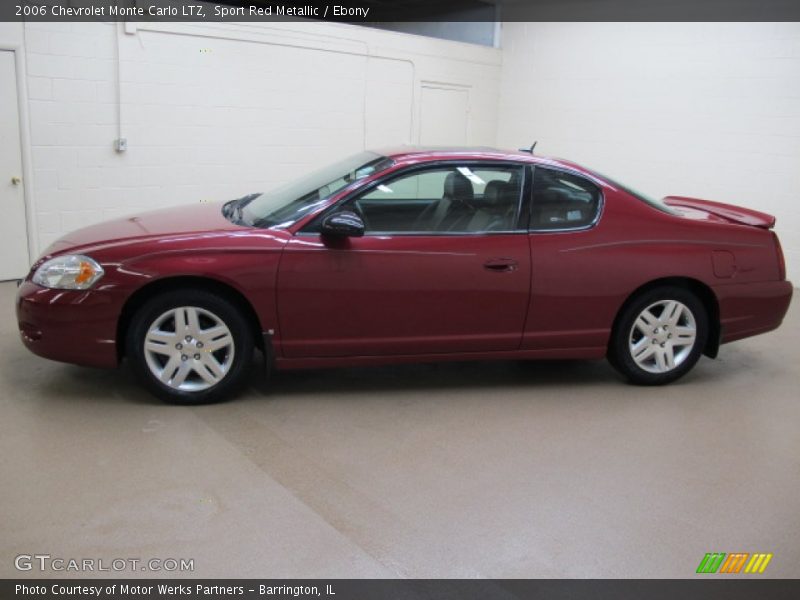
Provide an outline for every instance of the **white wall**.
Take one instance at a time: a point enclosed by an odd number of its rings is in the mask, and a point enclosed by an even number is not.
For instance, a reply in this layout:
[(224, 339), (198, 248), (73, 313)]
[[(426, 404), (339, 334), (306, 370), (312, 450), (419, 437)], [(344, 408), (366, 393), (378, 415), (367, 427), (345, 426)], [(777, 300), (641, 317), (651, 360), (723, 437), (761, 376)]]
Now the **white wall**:
[(796, 284), (800, 279), (800, 23), (504, 23), (502, 37), (504, 56), (499, 115), (498, 144), (517, 148), (538, 139), (537, 153), (567, 158), (583, 163), (653, 196), (684, 195), (743, 204), (775, 215), (790, 274)]
[[(228, 199), (277, 185), (307, 170), (366, 148), (418, 142), (421, 88), (430, 83), (450, 85), (468, 91), (467, 144), (494, 144), (501, 55), (496, 49), (344, 25), (308, 23), (218, 24), (139, 23), (137, 27), (102, 23), (26, 23), (23, 33), (27, 84), (32, 180), (26, 181), (30, 198), (32, 246), (39, 252), (60, 235), (84, 225), (146, 209), (216, 199)], [(117, 154), (112, 143), (120, 136), (128, 139), (128, 151)]]

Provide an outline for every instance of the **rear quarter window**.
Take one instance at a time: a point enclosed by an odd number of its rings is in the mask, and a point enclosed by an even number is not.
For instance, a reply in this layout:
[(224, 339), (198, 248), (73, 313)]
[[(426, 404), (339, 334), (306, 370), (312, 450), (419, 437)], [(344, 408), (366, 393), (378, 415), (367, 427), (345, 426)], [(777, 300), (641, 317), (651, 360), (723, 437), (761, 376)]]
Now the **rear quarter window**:
[(601, 207), (602, 195), (599, 187), (588, 179), (566, 172), (543, 167), (535, 167), (534, 172), (533, 199), (532, 201), (530, 229), (540, 231), (579, 229), (591, 226), (597, 219)]

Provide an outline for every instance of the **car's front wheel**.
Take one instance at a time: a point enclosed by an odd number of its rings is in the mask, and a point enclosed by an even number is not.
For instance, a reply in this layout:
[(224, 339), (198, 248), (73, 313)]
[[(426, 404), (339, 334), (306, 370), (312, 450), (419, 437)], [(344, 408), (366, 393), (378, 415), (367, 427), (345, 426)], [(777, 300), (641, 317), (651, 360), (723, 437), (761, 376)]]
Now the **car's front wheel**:
[(253, 335), (246, 320), (232, 303), (221, 297), (203, 290), (168, 292), (154, 297), (144, 304), (133, 317), (127, 339), (126, 353), (134, 371), (146, 387), (155, 395), (168, 402), (183, 404), (204, 404), (226, 399), (241, 385), (252, 362), (253, 350)]
[(659, 385), (671, 382), (685, 375), (698, 361), (706, 344), (708, 333), (708, 317), (702, 302), (688, 290), (670, 286), (650, 290), (638, 296), (623, 309), (612, 334), (609, 350), (609, 361), (633, 383), (644, 385)]

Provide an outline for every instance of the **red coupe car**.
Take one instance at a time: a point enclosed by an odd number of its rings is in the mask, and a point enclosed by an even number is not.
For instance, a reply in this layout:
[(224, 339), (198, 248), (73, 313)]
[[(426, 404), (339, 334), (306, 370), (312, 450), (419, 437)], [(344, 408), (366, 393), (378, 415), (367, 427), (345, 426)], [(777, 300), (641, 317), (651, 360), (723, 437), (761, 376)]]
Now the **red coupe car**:
[(268, 363), (286, 369), (470, 359), (607, 358), (630, 381), (641, 384), (666, 384), (686, 374), (703, 354), (714, 358), (721, 344), (776, 329), (786, 313), (792, 294), (772, 216), (745, 208), (685, 197), (652, 200), (602, 175), (567, 161), (489, 149), (407, 149), (361, 153), (278, 189), (223, 203), (176, 207), (86, 227), (55, 242), (35, 264), (18, 291), (17, 314), (23, 343), (33, 352), (50, 359), (100, 367), (114, 367), (126, 358), (149, 391), (168, 401), (190, 404), (215, 401), (230, 395), (244, 380), (256, 347), (265, 353)]

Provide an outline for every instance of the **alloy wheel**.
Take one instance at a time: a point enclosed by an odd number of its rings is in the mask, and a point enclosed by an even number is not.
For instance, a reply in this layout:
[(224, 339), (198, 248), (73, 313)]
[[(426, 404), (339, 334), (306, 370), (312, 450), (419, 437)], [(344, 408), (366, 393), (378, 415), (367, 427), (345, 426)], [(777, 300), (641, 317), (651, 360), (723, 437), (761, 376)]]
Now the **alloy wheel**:
[(234, 337), (225, 322), (209, 310), (191, 306), (182, 306), (168, 310), (155, 319), (148, 328), (144, 341), (144, 354), (146, 363), (153, 376), (166, 386), (181, 391), (196, 392), (206, 390), (223, 380), (231, 368), (234, 358)]
[(656, 374), (667, 373), (679, 367), (691, 354), (697, 339), (697, 323), (691, 310), (684, 304), (676, 300), (661, 300), (646, 307), (635, 319), (628, 336), (628, 345), (630, 354), (637, 366), (647, 372)]

